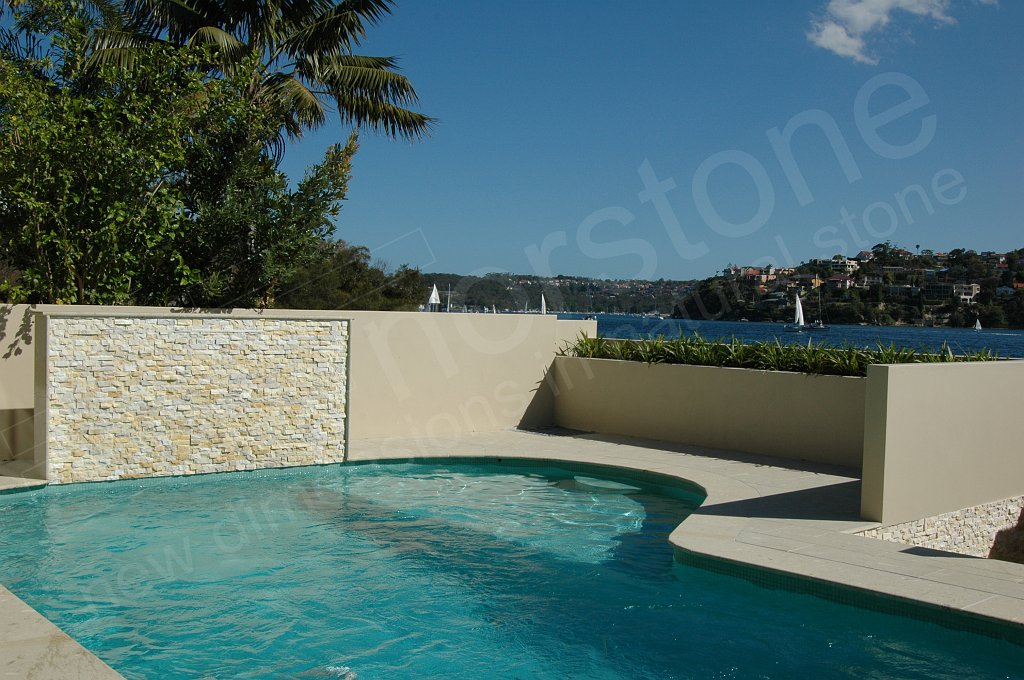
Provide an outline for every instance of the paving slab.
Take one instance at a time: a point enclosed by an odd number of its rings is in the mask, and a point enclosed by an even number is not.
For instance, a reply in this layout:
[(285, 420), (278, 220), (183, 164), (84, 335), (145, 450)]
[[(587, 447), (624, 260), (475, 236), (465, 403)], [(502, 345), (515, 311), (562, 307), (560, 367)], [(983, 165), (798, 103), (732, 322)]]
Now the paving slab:
[(28, 680), (38, 679), (97, 680), (111, 680), (123, 677), (6, 589), (0, 586), (0, 676)]

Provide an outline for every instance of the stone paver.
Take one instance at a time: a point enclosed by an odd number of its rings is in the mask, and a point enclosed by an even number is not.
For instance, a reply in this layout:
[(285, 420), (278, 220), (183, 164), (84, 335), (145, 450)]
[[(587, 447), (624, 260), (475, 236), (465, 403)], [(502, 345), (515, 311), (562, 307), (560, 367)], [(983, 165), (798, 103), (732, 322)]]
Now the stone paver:
[(38, 679), (95, 680), (109, 680), (123, 677), (3, 587), (0, 587), (0, 677), (28, 680)]

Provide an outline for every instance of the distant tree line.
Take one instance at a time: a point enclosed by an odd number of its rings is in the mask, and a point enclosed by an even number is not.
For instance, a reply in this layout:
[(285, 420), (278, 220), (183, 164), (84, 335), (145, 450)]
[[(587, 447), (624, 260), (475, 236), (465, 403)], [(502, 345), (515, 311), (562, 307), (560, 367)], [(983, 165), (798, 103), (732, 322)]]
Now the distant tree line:
[(448, 273), (423, 274), (426, 286), (437, 285), (442, 297), (443, 304), (447, 305), (447, 292), (451, 289), (453, 309), (460, 310), (464, 307), (474, 311), (492, 309), (521, 311), (525, 309), (536, 310), (540, 308), (540, 296), (544, 295), (549, 310), (582, 313), (596, 313), (601, 312), (635, 314), (669, 313), (675, 304), (690, 288), (692, 281), (676, 281), (610, 280), (564, 275), (552, 277), (505, 273), (492, 273), (481, 276), (470, 276)]

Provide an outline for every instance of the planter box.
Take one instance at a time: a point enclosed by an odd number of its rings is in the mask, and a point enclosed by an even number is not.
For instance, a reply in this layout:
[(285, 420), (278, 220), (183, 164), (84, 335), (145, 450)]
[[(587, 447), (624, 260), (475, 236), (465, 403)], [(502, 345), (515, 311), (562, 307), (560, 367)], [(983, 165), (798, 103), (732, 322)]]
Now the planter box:
[(1024, 382), (1024, 361), (883, 365), (870, 365), (866, 379), (740, 369), (559, 357), (554, 361), (554, 422), (563, 427), (854, 467), (862, 470), (861, 518), (888, 525), (935, 516), (1024, 494), (1024, 423), (1017, 413), (1020, 389)]
[(795, 373), (684, 365), (651, 364), (616, 360), (558, 357), (555, 361), (555, 424), (569, 428), (638, 437), (861, 468), (864, 438), (865, 378), (811, 375)]

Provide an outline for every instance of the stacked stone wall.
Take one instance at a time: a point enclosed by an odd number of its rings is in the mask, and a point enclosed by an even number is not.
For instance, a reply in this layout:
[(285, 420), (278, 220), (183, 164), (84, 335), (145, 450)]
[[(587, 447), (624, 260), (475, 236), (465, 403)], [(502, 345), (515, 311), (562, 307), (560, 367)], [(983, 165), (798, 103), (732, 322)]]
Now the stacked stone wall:
[(49, 317), (47, 321), (46, 424), (47, 478), (56, 483), (204, 473), (339, 462), (345, 458), (346, 394), (349, 325), (345, 320), (221, 318)]
[(915, 546), (981, 557), (988, 557), (998, 531), (1012, 527), (1016, 524), (1024, 506), (1024, 495), (915, 521), (861, 531), (859, 535)]

